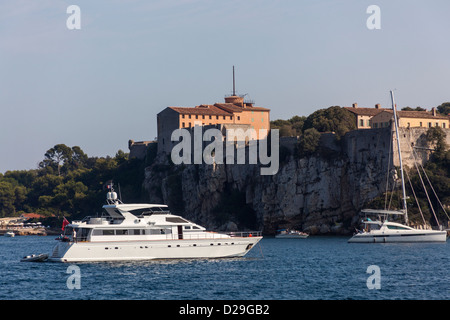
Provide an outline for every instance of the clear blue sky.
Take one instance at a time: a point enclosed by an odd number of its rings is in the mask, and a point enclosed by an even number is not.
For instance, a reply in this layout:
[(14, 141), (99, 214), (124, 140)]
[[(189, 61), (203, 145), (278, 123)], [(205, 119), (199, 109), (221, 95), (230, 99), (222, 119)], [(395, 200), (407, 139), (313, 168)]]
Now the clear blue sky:
[[(168, 106), (192, 106), (223, 101), (223, 97), (232, 91), (232, 65), (236, 66), (237, 91), (256, 101), (256, 105), (271, 108), (271, 119), (287, 119), (295, 115), (308, 115), (316, 110), (336, 105), (349, 106), (356, 101), (360, 106), (389, 105), (389, 90), (396, 89), (396, 99), (400, 106), (420, 106), (429, 108), (450, 100), (450, 18), (450, 2), (446, 0), (418, 1), (411, 0), (381, 1), (346, 0), (338, 1), (316, 0), (127, 0), (1, 0), (0, 5), (0, 171), (34, 169), (43, 158), (45, 151), (59, 143), (80, 147), (90, 156), (114, 156), (118, 149), (128, 152), (128, 140), (153, 140), (156, 136), (156, 114)], [(67, 6), (77, 4), (81, 10), (81, 30), (70, 30), (66, 28)], [(370, 30), (366, 27), (367, 7), (374, 4), (381, 8), (381, 30)]]

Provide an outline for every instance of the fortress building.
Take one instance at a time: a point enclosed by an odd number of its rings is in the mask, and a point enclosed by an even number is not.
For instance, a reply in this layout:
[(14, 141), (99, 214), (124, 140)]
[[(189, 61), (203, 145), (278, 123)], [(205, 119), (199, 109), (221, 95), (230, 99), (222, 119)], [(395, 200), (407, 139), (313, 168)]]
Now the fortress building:
[[(171, 139), (172, 132), (177, 129), (191, 129), (195, 126), (209, 126), (219, 128), (225, 136), (226, 129), (254, 129), (256, 132), (254, 139), (265, 139), (270, 128), (270, 109), (254, 106), (254, 101), (244, 101), (244, 97), (237, 95), (235, 91), (234, 72), (233, 66), (233, 94), (229, 96), (225, 97), (225, 103), (216, 103), (212, 105), (204, 104), (193, 107), (168, 107), (162, 111), (157, 116), (157, 129), (158, 153), (163, 153), (170, 154), (173, 147), (177, 142), (172, 142)], [(263, 136), (259, 136), (259, 129), (266, 129), (267, 133)]]

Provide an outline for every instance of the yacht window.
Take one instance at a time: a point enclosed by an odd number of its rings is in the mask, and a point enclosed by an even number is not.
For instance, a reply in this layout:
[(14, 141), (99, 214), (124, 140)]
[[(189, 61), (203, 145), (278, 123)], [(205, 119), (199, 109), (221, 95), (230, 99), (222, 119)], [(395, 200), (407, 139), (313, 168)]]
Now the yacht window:
[(138, 229), (134, 229), (133, 232), (134, 235), (139, 235), (142, 233), (140, 231), (142, 230)]
[(191, 228), (191, 226), (184, 226), (185, 231), (186, 230), (190, 230)]
[(388, 225), (388, 229), (401, 230), (408, 230), (408, 228), (398, 226), (394, 226)]
[(159, 214), (166, 213), (169, 211), (167, 207), (153, 207), (149, 208), (142, 208), (128, 211), (131, 213), (136, 216), (149, 216), (153, 214)]
[(199, 227), (195, 226), (191, 227), (194, 229), (201, 229)]
[(166, 222), (179, 223), (189, 223), (189, 222), (179, 217), (166, 217)]
[(105, 235), (114, 235), (114, 230), (102, 230), (102, 234)]
[(128, 235), (128, 230), (116, 230), (116, 235)]
[(77, 241), (86, 241), (88, 236), (91, 229), (87, 228), (79, 228), (75, 230), (77, 231), (76, 237), (77, 236)]

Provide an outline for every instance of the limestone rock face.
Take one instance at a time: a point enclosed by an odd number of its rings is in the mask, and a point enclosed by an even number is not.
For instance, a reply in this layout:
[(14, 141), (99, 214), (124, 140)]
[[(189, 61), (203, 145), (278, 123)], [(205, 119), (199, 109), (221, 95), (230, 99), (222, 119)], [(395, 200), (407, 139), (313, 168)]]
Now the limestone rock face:
[(274, 234), (278, 228), (296, 228), (314, 234), (351, 234), (358, 220), (356, 216), (366, 203), (384, 192), (390, 156), (390, 130), (379, 129), (348, 134), (340, 141), (326, 140), (330, 145), (322, 145), (321, 153), (300, 159), (291, 153), (280, 164), (278, 173), (272, 176), (261, 176), (259, 165), (230, 164), (169, 165), (166, 157), (146, 169), (145, 186), (153, 203), (167, 203), (172, 211), (206, 227), (218, 230), (255, 229), (262, 230), (267, 234)]

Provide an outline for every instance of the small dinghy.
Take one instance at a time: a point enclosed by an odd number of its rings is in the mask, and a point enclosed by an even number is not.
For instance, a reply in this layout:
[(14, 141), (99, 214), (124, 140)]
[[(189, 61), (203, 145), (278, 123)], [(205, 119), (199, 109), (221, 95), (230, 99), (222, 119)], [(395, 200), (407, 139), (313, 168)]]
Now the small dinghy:
[(32, 255), (26, 256), (21, 259), (21, 262), (42, 262), (48, 259), (48, 254), (40, 254), (36, 255), (34, 254)]

